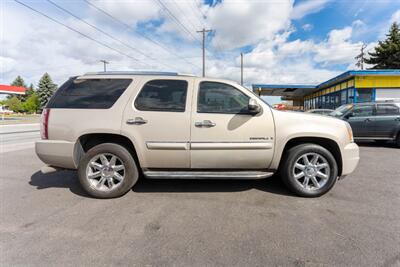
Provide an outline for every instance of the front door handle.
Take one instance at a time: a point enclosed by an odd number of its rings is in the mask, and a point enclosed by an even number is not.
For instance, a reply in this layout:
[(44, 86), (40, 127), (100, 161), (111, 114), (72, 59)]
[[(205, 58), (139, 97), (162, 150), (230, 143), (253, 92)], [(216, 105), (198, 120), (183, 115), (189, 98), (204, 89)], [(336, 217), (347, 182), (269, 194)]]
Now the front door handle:
[(367, 118), (367, 119), (364, 120), (364, 122), (370, 122), (371, 120)]
[(129, 119), (125, 122), (129, 125), (139, 125), (146, 124), (147, 122), (147, 120), (145, 120), (141, 117), (137, 117), (133, 119)]
[(394, 120), (396, 121), (400, 121), (400, 117), (398, 117)]
[(201, 122), (196, 122), (195, 125), (197, 127), (206, 127), (208, 128), (216, 126), (216, 123), (211, 122), (213, 121), (208, 120), (204, 120)]

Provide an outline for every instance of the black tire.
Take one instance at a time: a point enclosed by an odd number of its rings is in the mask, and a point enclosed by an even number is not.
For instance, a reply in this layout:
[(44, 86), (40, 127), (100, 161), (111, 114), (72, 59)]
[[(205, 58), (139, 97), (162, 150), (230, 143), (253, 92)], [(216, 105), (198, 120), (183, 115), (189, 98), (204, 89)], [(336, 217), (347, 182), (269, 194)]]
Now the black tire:
[[(82, 158), (79, 164), (78, 171), (79, 180), (82, 187), (90, 196), (103, 199), (120, 197), (127, 193), (134, 185), (138, 179), (138, 170), (134, 159), (129, 151), (124, 147), (120, 145), (113, 143), (104, 143), (95, 146), (89, 150)], [(103, 191), (92, 185), (89, 180), (86, 176), (86, 172), (91, 159), (102, 153), (109, 155), (110, 154), (115, 155), (118, 159), (125, 167), (123, 172), (124, 176), (123, 180), (114, 189), (110, 189), (109, 191)]]
[(398, 148), (400, 148), (400, 131), (397, 135), (397, 137), (395, 143)]
[[(280, 170), (281, 178), (290, 191), (301, 197), (318, 197), (326, 193), (333, 187), (337, 180), (338, 174), (338, 168), (336, 160), (333, 156), (328, 150), (321, 146), (314, 144), (302, 144), (291, 148), (287, 151), (282, 159), (283, 161)], [(330, 169), (328, 177), (324, 185), (319, 188), (307, 189), (302, 186), (299, 181), (295, 179), (294, 174), (295, 163), (304, 155), (308, 153), (315, 153), (323, 157), (320, 159), (325, 159)]]
[(388, 143), (387, 140), (374, 140), (375, 142), (376, 143), (383, 146), (384, 145), (386, 145)]

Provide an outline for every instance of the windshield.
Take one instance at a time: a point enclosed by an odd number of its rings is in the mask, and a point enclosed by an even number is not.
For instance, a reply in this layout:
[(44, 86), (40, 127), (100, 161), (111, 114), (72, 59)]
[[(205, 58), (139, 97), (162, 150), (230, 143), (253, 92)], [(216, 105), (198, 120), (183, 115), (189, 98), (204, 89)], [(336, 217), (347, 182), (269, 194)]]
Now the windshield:
[(339, 107), (330, 113), (328, 114), (331, 116), (337, 117), (341, 117), (344, 114), (349, 110), (352, 108), (352, 104), (347, 104), (343, 105)]

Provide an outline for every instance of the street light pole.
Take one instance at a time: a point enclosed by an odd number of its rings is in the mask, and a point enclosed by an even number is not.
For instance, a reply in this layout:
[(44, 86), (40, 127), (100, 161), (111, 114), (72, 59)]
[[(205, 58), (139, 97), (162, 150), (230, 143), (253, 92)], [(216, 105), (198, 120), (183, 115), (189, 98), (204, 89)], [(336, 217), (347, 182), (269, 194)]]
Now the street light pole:
[(243, 87), (243, 53), (239, 54), (241, 55), (241, 84)]

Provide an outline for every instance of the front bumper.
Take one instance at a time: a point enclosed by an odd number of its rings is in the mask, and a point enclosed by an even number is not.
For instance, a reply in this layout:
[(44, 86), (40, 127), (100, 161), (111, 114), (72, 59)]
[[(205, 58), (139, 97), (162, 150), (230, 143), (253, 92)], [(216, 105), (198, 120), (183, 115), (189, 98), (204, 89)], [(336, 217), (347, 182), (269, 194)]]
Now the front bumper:
[(54, 140), (39, 140), (41, 141), (36, 141), (35, 146), (35, 150), (37, 155), (42, 161), (48, 165), (61, 168), (76, 169), (77, 165), (74, 160), (75, 143), (66, 141)]
[(360, 158), (359, 155), (359, 149), (358, 145), (354, 143), (349, 143), (351, 144), (346, 145), (343, 150), (342, 153), (342, 163), (343, 161), (342, 168), (342, 174), (340, 175), (344, 176), (349, 174), (353, 172), (357, 166)]

